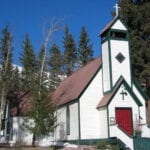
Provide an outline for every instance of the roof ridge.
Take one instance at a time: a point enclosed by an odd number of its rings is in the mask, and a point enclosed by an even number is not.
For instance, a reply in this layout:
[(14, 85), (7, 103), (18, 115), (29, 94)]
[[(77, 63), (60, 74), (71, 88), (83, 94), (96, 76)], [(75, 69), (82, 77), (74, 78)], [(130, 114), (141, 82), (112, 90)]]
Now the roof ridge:
[(93, 77), (100, 66), (101, 64), (101, 58), (99, 57), (97, 57), (86, 65), (81, 68), (80, 69), (76, 71), (71, 75), (61, 82), (59, 86), (54, 93), (53, 98), (54, 101), (59, 105), (61, 105), (69, 102), (78, 98), (79, 96), (85, 88), (89, 82)]

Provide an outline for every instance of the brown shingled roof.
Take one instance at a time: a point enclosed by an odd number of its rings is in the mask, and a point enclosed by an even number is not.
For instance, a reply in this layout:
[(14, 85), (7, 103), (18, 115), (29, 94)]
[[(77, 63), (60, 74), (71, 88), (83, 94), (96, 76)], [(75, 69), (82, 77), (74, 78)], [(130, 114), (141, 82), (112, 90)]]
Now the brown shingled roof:
[(115, 93), (123, 81), (123, 80), (122, 76), (118, 81), (114, 87), (114, 88), (112, 92), (105, 95), (104, 96), (100, 101), (98, 105), (97, 104), (97, 108), (101, 108), (107, 106), (110, 101), (112, 97)]
[(63, 81), (60, 85), (56, 90), (54, 93), (53, 98), (55, 104), (57, 105), (61, 105), (69, 102), (78, 98), (82, 92), (88, 84), (92, 78), (95, 74), (98, 69), (101, 65), (101, 59), (102, 58), (98, 57), (88, 64), (74, 73)]

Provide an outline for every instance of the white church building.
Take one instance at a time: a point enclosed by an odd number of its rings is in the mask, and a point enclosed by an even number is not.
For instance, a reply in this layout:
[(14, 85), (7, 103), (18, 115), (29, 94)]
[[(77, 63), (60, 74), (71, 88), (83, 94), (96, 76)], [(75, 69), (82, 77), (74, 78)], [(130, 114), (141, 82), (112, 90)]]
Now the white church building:
[(136, 81), (135, 81), (133, 75), (132, 77), (130, 54), (130, 43), (128, 34), (128, 30), (126, 26), (117, 15), (110, 23), (108, 23), (100, 33), (101, 41), (102, 56), (97, 58), (85, 66), (74, 73), (63, 81), (60, 85), (55, 92), (53, 97), (55, 102), (57, 105), (57, 123), (58, 125), (55, 131), (55, 139), (57, 140), (75, 142), (80, 144), (85, 143), (97, 141), (104, 139), (116, 138), (122, 141), (128, 147), (131, 149), (134, 149), (133, 139), (136, 133), (140, 132), (142, 137), (150, 137), (150, 129), (148, 126), (148, 110), (147, 106), (148, 100), (147, 96), (145, 95)]
[[(139, 150), (146, 150), (150, 149), (150, 101), (132, 75), (132, 70), (130, 56), (130, 49), (129, 32), (127, 27), (117, 15), (110, 23), (108, 23), (100, 33), (102, 56), (95, 59), (85, 66), (75, 72), (63, 81), (56, 90), (53, 95), (53, 100), (57, 107), (56, 116), (57, 114), (57, 126), (54, 132), (54, 134), (39, 141), (39, 145), (49, 145), (55, 141), (65, 141), (80, 144), (90, 144), (105, 140), (117, 139), (132, 150), (137, 150), (139, 147), (138, 143), (143, 143), (149, 143), (148, 147), (143, 147)], [(0, 142), (6, 141), (8, 135), (9, 144), (31, 145), (32, 143), (33, 135), (23, 127), (25, 114), (31, 107), (30, 98), (30, 94), (26, 93), (21, 93), (17, 99), (19, 100), (18, 107), (11, 110), (12, 116), (10, 117), (10, 121), (7, 126), (9, 130), (5, 129), (1, 135)], [(135, 135), (140, 133), (140, 142), (135, 139)]]

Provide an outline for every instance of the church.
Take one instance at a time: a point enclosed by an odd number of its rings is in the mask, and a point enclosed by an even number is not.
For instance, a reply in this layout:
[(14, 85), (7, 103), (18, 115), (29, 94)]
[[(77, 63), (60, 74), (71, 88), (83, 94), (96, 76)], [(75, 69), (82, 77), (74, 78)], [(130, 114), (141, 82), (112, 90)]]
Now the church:
[(148, 125), (148, 98), (132, 75), (132, 71), (130, 56), (130, 49), (129, 32), (127, 27), (123, 21), (117, 15), (113, 20), (106, 25), (100, 33), (102, 55), (91, 62), (82, 68), (73, 73), (73, 74), (64, 80), (56, 90), (53, 96), (54, 101), (57, 105), (57, 127), (54, 134), (56, 140), (72, 142), (75, 142), (79, 144), (83, 144), (101, 140), (106, 139), (116, 138), (122, 141), (125, 145), (131, 149), (135, 149), (134, 148), (133, 140), (136, 133), (140, 133), (141, 137), (150, 138), (150, 129)]

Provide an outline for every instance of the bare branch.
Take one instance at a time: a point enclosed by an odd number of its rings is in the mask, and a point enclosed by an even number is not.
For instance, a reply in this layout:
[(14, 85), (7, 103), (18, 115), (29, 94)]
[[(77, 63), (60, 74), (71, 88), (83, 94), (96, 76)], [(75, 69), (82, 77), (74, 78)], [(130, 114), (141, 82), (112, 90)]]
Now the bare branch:
[(63, 20), (56, 20), (54, 17), (51, 21), (51, 24), (49, 24), (47, 33), (45, 28), (46, 26), (46, 24), (44, 24), (43, 29), (44, 43), (44, 48), (45, 52), (44, 53), (42, 62), (41, 66), (40, 75), (40, 87), (42, 84), (43, 74), (44, 70), (44, 66), (46, 61), (46, 57), (47, 53), (48, 45), (52, 40), (52, 38), (53, 34), (59, 30), (59, 26), (62, 21)]

